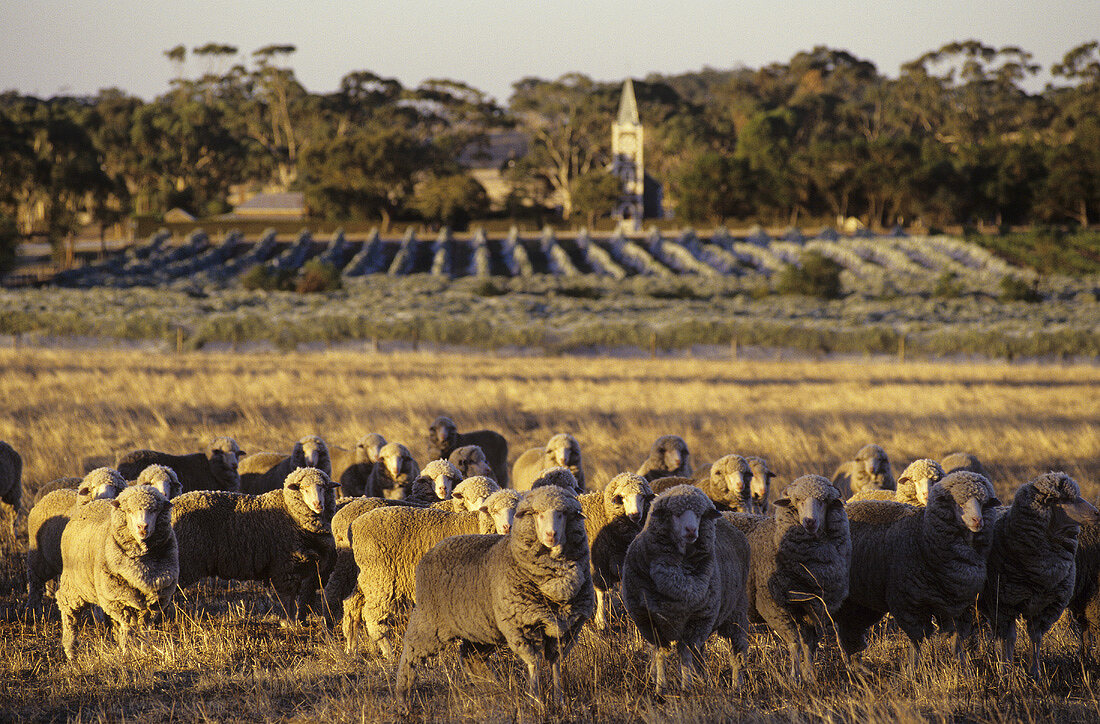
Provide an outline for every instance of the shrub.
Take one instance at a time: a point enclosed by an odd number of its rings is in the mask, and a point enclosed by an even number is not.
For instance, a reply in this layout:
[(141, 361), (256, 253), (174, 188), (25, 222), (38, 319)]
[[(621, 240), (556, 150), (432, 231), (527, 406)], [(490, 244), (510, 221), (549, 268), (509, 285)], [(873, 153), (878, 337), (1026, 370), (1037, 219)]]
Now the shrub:
[(508, 289), (499, 286), (490, 280), (483, 280), (473, 287), (473, 292), (479, 296), (484, 297), (493, 297), (507, 295)]
[(267, 291), (288, 290), (291, 288), (292, 275), (285, 271), (277, 271), (263, 264), (250, 267), (241, 277), (241, 284), (243, 288), (250, 291), (259, 290)]
[(1000, 297), (1001, 301), (1019, 301), (1035, 303), (1041, 301), (1041, 296), (1037, 289), (1038, 280), (1031, 284), (1020, 278), (1012, 275), (1006, 275), (999, 281)]
[(952, 271), (944, 271), (938, 278), (932, 290), (933, 296), (945, 298), (952, 298), (961, 296), (963, 291), (961, 283), (957, 274)]
[(341, 276), (338, 269), (332, 264), (324, 262), (318, 259), (311, 259), (303, 265), (299, 275), (295, 282), (295, 290), (299, 293), (306, 293), (336, 291), (342, 288)]
[(842, 267), (836, 262), (815, 251), (803, 251), (799, 257), (799, 265), (790, 264), (785, 266), (780, 273), (777, 283), (777, 290), (783, 294), (794, 294), (829, 299), (839, 299), (842, 294), (841, 275)]

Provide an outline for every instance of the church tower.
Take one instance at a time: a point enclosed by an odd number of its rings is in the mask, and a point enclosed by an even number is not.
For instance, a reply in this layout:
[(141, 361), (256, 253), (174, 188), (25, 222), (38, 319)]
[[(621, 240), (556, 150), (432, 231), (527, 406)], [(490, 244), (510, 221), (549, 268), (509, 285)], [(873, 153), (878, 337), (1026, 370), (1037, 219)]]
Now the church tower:
[(624, 219), (632, 219), (639, 223), (644, 214), (645, 173), (643, 149), (643, 129), (640, 119), (632, 81), (629, 77), (624, 83), (617, 117), (612, 126), (612, 161), (611, 172), (623, 180), (623, 195), (614, 215)]

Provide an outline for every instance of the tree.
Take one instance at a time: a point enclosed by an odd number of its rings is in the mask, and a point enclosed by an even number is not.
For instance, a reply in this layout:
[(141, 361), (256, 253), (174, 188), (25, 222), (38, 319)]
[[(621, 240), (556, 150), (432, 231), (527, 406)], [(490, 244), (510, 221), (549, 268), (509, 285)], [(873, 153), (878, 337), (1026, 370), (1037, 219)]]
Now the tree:
[(332, 220), (381, 218), (383, 229), (388, 229), (392, 215), (405, 204), (412, 192), (416, 176), (431, 167), (434, 157), (433, 148), (402, 129), (371, 125), (316, 144), (299, 158), (299, 177), (310, 211)]
[(429, 178), (417, 186), (411, 206), (426, 219), (457, 230), (465, 230), (472, 219), (485, 216), (489, 210), (489, 200), (485, 188), (473, 178), (465, 174), (453, 174)]
[(749, 216), (753, 208), (751, 200), (754, 192), (748, 160), (724, 153), (705, 152), (684, 165), (675, 181), (677, 193), (677, 216), (691, 222), (707, 221), (716, 226), (728, 218)]
[(605, 166), (610, 160), (607, 144), (610, 123), (615, 107), (610, 86), (601, 87), (582, 74), (572, 73), (551, 82), (529, 77), (515, 83), (510, 107), (533, 138), (530, 153), (517, 163), (521, 171), (541, 177), (560, 198), (563, 218), (568, 219), (573, 211), (572, 186), (576, 178), (596, 168)]
[(594, 227), (596, 218), (612, 213), (623, 194), (622, 181), (616, 176), (603, 169), (594, 169), (574, 178), (571, 190), (574, 212), (581, 213), (586, 215), (589, 228)]

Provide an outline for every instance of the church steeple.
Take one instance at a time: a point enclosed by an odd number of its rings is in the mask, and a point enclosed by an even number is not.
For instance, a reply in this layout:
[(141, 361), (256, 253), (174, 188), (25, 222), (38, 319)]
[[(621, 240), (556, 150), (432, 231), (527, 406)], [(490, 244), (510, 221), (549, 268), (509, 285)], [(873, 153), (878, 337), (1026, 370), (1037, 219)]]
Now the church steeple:
[(631, 125), (640, 126), (640, 120), (633, 86), (632, 79), (628, 78), (625, 82), (623, 88), (618, 112), (617, 123), (623, 125)]
[(623, 192), (615, 214), (618, 218), (640, 220), (644, 211), (644, 137), (632, 81), (628, 77), (623, 86), (617, 119), (612, 123), (612, 157), (611, 172), (620, 178), (623, 184)]

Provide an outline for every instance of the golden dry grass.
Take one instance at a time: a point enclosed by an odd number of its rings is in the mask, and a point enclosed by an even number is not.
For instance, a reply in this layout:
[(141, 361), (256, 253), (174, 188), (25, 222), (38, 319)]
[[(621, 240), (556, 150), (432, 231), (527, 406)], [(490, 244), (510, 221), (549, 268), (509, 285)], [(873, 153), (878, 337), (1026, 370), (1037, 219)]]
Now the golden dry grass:
[[(189, 354), (174, 356), (100, 350), (2, 350), (0, 354), (0, 435), (24, 455), (27, 493), (51, 478), (79, 474), (82, 458), (146, 447), (182, 452), (199, 449), (212, 435), (231, 434), (248, 450), (285, 450), (300, 436), (314, 432), (341, 446), (372, 430), (408, 445), (423, 463), (427, 421), (448, 412), (462, 428), (492, 427), (510, 439), (512, 459), (560, 430), (572, 431), (581, 442), (590, 479), (598, 485), (620, 470), (635, 469), (658, 434), (680, 433), (701, 462), (731, 451), (766, 456), (784, 483), (806, 472), (828, 473), (865, 443), (876, 441), (889, 451), (897, 473), (907, 460), (965, 449), (980, 454), (1006, 501), (1017, 484), (1048, 469), (1065, 469), (1094, 501), (1100, 489), (1100, 367), (1078, 367), (872, 362), (778, 362), (549, 358), (417, 353)], [(182, 605), (189, 615), (152, 633), (145, 654), (122, 657), (89, 623), (76, 664), (65, 663), (58, 644), (59, 622), (27, 623), (16, 615), (25, 595), (22, 555), (26, 542), (4, 541), (0, 569), (0, 719), (83, 720), (399, 720), (389, 689), (393, 670), (380, 662), (342, 654), (342, 638), (319, 622), (284, 629), (265, 612), (266, 591), (250, 584), (191, 589)], [(1000, 675), (982, 658), (971, 673), (950, 664), (942, 641), (921, 682), (908, 680), (900, 668), (906, 644), (900, 634), (879, 632), (865, 659), (865, 671), (847, 671), (833, 647), (826, 649), (818, 682), (796, 687), (785, 679), (785, 652), (764, 634), (754, 641), (746, 685), (738, 692), (728, 686), (723, 645), (713, 644), (705, 684), (698, 692), (661, 701), (649, 697), (637, 635), (625, 623), (609, 638), (587, 631), (566, 666), (568, 705), (546, 719), (661, 721), (702, 720), (1040, 720), (1095, 721), (1100, 715), (1095, 664), (1076, 661), (1076, 636), (1060, 621), (1046, 643), (1047, 681), (1037, 687), (1018, 674)], [(510, 655), (494, 660), (501, 681), (458, 681), (453, 655), (423, 673), (421, 701), (412, 718), (458, 721), (511, 721), (523, 680)]]

